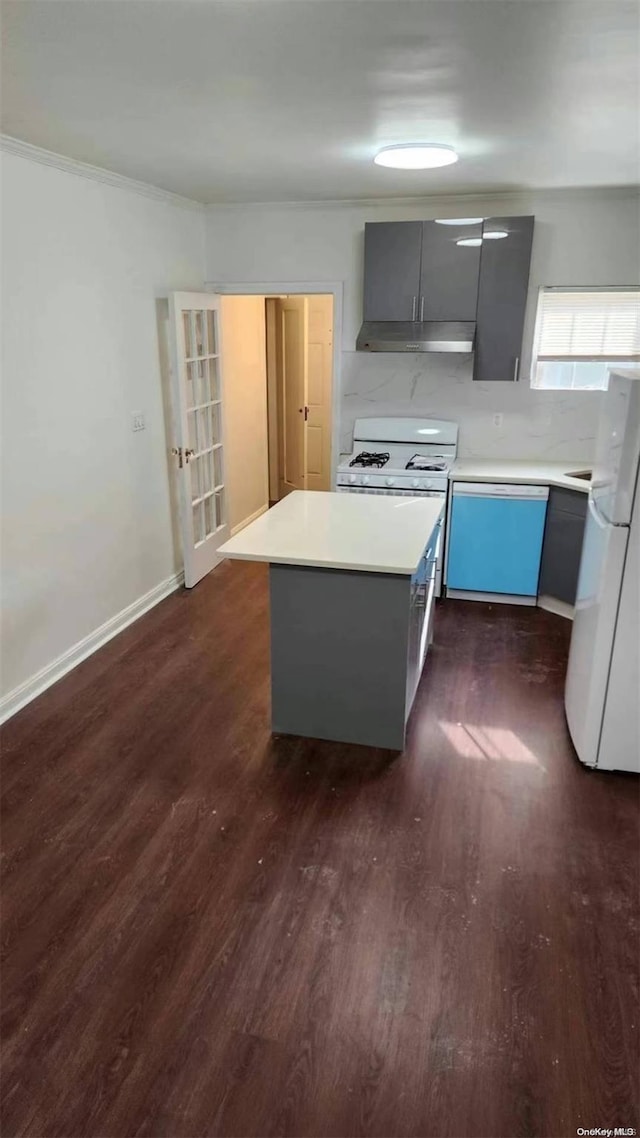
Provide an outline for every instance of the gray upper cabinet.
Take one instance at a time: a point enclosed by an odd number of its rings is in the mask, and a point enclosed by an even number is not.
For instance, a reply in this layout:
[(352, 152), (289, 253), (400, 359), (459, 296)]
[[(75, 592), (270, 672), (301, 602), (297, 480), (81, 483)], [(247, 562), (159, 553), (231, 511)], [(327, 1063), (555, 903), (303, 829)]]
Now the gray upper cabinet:
[(364, 320), (373, 322), (394, 321), (410, 321), (417, 318), (419, 296), (422, 230), (423, 223), (419, 221), (391, 222), (366, 223), (365, 228), (364, 306)]
[(419, 319), (430, 321), (476, 321), (481, 247), (477, 246), (459, 245), (459, 240), (480, 239), (483, 225), (458, 227), (439, 224), (434, 221), (424, 221), (422, 227), (422, 250), (420, 284)]
[(474, 379), (481, 381), (512, 381), (518, 379), (527, 295), (534, 222), (534, 216), (519, 217), (496, 217), (485, 219), (482, 233), (506, 231), (507, 236), (501, 239), (487, 239), (485, 235), (481, 247), (474, 368)]

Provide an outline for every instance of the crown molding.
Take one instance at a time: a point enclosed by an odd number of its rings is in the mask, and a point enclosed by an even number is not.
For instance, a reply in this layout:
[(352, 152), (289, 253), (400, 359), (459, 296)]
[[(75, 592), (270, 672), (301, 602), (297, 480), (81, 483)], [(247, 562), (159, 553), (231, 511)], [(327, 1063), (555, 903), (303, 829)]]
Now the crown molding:
[(73, 158), (68, 157), (5, 134), (0, 134), (0, 150), (51, 167), (114, 187), (129, 191), (152, 200), (165, 202), (196, 212), (223, 210), (240, 211), (250, 209), (273, 210), (323, 210), (397, 207), (430, 205), (444, 207), (449, 203), (454, 207), (462, 202), (470, 204), (475, 201), (498, 202), (531, 197), (562, 200), (568, 195), (591, 197), (626, 197), (640, 194), (640, 187), (636, 185), (607, 187), (526, 188), (522, 187), (499, 191), (477, 191), (441, 194), (366, 198), (344, 198), (320, 200), (299, 200), (216, 202), (205, 203)]
[(474, 202), (499, 202), (527, 199), (563, 200), (569, 196), (591, 198), (624, 198), (640, 196), (640, 186), (632, 184), (627, 186), (544, 188), (515, 188), (511, 190), (413, 196), (314, 200), (215, 202), (206, 203), (206, 211), (226, 210), (237, 211), (250, 209), (271, 210), (321, 210), (404, 207), (429, 205), (445, 208), (449, 205), (455, 207), (463, 202), (470, 205)]
[(136, 180), (101, 167), (95, 166), (39, 147), (8, 135), (0, 134), (0, 150), (19, 157), (78, 176), (137, 194), (152, 200), (168, 203), (181, 208), (202, 212), (206, 207), (202, 203), (150, 184)]

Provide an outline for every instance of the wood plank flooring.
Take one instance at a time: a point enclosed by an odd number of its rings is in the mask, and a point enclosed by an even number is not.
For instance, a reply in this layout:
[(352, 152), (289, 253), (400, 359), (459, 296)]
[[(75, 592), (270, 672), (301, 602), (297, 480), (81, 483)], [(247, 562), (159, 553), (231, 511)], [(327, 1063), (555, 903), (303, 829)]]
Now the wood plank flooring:
[(265, 566), (225, 562), (193, 591), (170, 597), (5, 725), (3, 746), (2, 1135), (36, 1138), (185, 1138), (247, 1136), (422, 1138), (564, 1138), (582, 1127), (638, 1127), (638, 779), (584, 770), (573, 755), (564, 720), (562, 694), (569, 625), (540, 610), (449, 601), (438, 608), (435, 643), (418, 693), (406, 754), (270, 736), (267, 579)]

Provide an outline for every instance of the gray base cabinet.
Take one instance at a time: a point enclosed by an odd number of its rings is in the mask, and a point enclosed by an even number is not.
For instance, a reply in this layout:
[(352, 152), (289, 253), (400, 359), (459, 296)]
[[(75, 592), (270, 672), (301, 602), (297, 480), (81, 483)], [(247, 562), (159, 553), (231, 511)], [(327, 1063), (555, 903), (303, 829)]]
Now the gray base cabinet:
[(438, 524), (414, 577), (400, 575), (275, 564), (270, 565), (272, 724), (273, 732), (400, 750), (404, 748), (406, 724), (416, 692), (431, 635), (436, 566), (440, 528)]
[(538, 592), (571, 605), (575, 603), (587, 508), (587, 495), (578, 491), (552, 487), (550, 491), (545, 530)]

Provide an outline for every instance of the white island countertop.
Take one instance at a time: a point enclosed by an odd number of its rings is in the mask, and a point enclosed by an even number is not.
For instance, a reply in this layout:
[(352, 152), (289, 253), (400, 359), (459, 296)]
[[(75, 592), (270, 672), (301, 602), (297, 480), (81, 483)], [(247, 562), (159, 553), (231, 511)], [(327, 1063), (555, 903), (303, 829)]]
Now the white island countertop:
[(415, 572), (426, 545), (444, 510), (444, 499), (327, 492), (294, 491), (218, 548), (224, 557), (284, 564), (411, 576)]
[(590, 481), (569, 476), (571, 472), (590, 470), (590, 462), (549, 462), (533, 460), (465, 459), (455, 461), (451, 468), (449, 476), (451, 480), (557, 486), (588, 493), (590, 489)]

